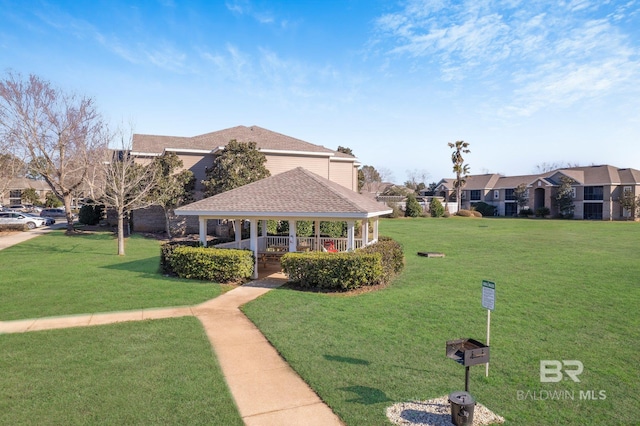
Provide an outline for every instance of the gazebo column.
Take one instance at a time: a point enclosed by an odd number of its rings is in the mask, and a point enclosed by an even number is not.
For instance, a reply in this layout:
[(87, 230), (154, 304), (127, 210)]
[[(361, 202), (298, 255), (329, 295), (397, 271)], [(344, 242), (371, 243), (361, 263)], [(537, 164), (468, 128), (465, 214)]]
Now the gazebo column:
[(353, 221), (347, 221), (347, 251), (350, 251), (354, 249), (355, 231), (355, 222)]
[(378, 232), (379, 218), (377, 217), (375, 217), (373, 224), (373, 241), (378, 241), (379, 235), (378, 237)]
[(318, 251), (322, 250), (321, 249), (320, 240), (320, 220), (316, 219), (314, 223), (315, 233), (315, 242), (313, 250)]
[(259, 252), (258, 245), (258, 220), (254, 219), (250, 221), (250, 248), (253, 253), (254, 260), (253, 279), (258, 279), (258, 250)]
[(362, 237), (362, 241), (363, 247), (368, 245), (369, 241), (368, 239), (369, 231), (369, 223), (368, 219), (364, 219), (362, 223), (362, 233), (361, 231)]
[(266, 250), (267, 244), (267, 233), (268, 235), (267, 225), (268, 221), (266, 220), (261, 220), (261, 234), (262, 238), (261, 245), (258, 250)]
[(235, 237), (236, 248), (240, 248), (241, 247), (242, 233), (242, 227), (241, 229), (242, 224), (242, 220), (240, 219), (235, 219), (234, 223), (234, 227)]
[(289, 225), (289, 252), (293, 252), (297, 251), (296, 225), (296, 221), (294, 220), (290, 220), (288, 221)]
[(207, 238), (206, 240), (207, 232), (207, 219), (200, 216), (199, 217), (199, 240), (206, 248), (207, 244)]

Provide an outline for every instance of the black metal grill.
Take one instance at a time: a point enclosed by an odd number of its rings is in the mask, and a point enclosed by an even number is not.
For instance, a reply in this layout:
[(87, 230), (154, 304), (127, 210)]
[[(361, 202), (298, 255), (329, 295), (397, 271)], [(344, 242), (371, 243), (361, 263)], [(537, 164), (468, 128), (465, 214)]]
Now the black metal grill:
[(465, 367), (465, 391), (469, 392), (469, 367), (473, 365), (484, 364), (489, 363), (489, 347), (478, 341), (470, 338), (463, 338), (446, 342), (446, 356), (452, 359)]

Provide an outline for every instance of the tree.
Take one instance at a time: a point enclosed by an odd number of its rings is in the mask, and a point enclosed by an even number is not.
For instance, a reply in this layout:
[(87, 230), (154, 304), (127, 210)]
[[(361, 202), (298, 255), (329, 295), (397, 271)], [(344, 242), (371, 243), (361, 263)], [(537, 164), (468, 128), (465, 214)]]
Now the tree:
[(151, 197), (154, 204), (159, 206), (163, 209), (165, 220), (165, 228), (168, 238), (171, 238), (170, 220), (174, 213), (175, 208), (193, 201), (195, 185), (195, 179), (192, 172), (186, 169), (176, 173), (176, 171), (183, 167), (183, 162), (174, 152), (168, 152), (159, 157), (154, 160), (155, 167), (157, 167), (156, 184), (151, 192)]
[(574, 163), (568, 162), (564, 162), (552, 162), (550, 163), (544, 162), (536, 165), (534, 171), (535, 174), (541, 174), (555, 170), (559, 169), (576, 167), (580, 167), (579, 163), (575, 162)]
[(124, 233), (124, 219), (133, 210), (147, 207), (155, 203), (150, 195), (157, 184), (158, 167), (155, 162), (146, 165), (138, 164), (130, 153), (131, 143), (131, 137), (127, 142), (120, 131), (121, 143), (121, 149), (116, 151), (108, 150), (103, 151), (104, 156), (99, 172), (100, 178), (96, 180), (103, 183), (95, 191), (99, 196), (97, 202), (105, 205), (105, 208), (111, 208), (115, 210), (117, 215), (117, 223), (118, 255), (125, 256)]
[(441, 217), (444, 215), (445, 211), (444, 207), (438, 198), (434, 197), (433, 197), (430, 202), (429, 208), (431, 217)]
[(12, 180), (18, 177), (26, 176), (26, 166), (24, 162), (12, 153), (13, 147), (14, 145), (0, 135), (0, 200), (3, 194), (8, 190)]
[(429, 176), (429, 173), (425, 170), (421, 170), (416, 169), (412, 170), (407, 170), (407, 175), (408, 179), (404, 185), (408, 188), (413, 190), (417, 193), (426, 188), (425, 182)]
[(514, 190), (514, 198), (520, 210), (527, 206), (529, 201), (527, 185), (524, 183), (520, 183)]
[(573, 217), (575, 207), (573, 201), (574, 195), (573, 197), (574, 191), (572, 184), (574, 183), (573, 179), (566, 176), (560, 176), (560, 184), (557, 190), (554, 198), (558, 211), (561, 216), (565, 218), (569, 218)]
[(210, 196), (218, 194), (247, 184), (270, 176), (270, 171), (265, 167), (266, 159), (264, 154), (256, 149), (256, 142), (238, 142), (235, 140), (231, 140), (224, 149), (220, 155), (215, 158), (212, 167), (207, 170), (207, 179), (202, 182), (205, 187), (205, 195)]
[(22, 191), (21, 197), (21, 201), (28, 204), (37, 205), (41, 204), (41, 200), (40, 197), (37, 192), (34, 188), (27, 188)]
[(67, 233), (73, 232), (73, 216), (71, 210), (72, 198), (82, 186), (88, 170), (97, 159), (95, 155), (108, 145), (108, 140), (105, 136), (103, 121), (95, 106), (93, 99), (65, 93), (36, 76), (31, 75), (25, 80), (18, 74), (9, 73), (6, 79), (0, 81), (0, 125), (4, 138), (14, 142), (14, 155), (25, 159), (33, 173), (43, 178), (57, 197), (63, 201), (66, 211)]
[(63, 205), (59, 198), (52, 192), (47, 192), (45, 199), (45, 207), (50, 208), (55, 208), (59, 207)]
[(454, 182), (454, 186), (456, 190), (456, 199), (458, 212), (461, 208), (461, 192), (462, 188), (466, 182), (466, 177), (469, 173), (470, 169), (468, 164), (464, 164), (464, 160), (462, 154), (470, 153), (470, 150), (468, 149), (469, 143), (462, 141), (457, 141), (454, 143), (448, 143), (449, 147), (454, 149), (451, 157), (453, 165), (453, 171), (456, 175), (456, 178)]
[(343, 153), (353, 156), (354, 156), (352, 149), (347, 147), (338, 146), (337, 150), (335, 151)]
[(632, 220), (634, 220), (637, 214), (640, 209), (640, 196), (636, 198), (631, 190), (627, 189), (623, 191), (623, 195), (619, 199), (620, 206), (625, 210), (628, 215), (627, 217)]
[(418, 217), (423, 213), (422, 208), (416, 198), (415, 194), (412, 193), (407, 196), (405, 207), (405, 217)]
[(361, 173), (362, 171), (363, 183), (363, 188), (368, 192), (373, 192), (376, 183), (382, 183), (381, 177), (379, 173), (374, 166), (365, 165), (360, 168)]

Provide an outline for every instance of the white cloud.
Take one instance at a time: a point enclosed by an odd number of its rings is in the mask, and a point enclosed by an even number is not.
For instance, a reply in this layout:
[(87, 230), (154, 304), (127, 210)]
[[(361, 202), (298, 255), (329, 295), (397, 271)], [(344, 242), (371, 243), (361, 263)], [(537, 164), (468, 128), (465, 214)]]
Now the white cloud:
[(374, 45), (386, 47), (386, 54), (395, 57), (404, 57), (413, 63), (413, 67), (425, 71), (435, 69), (442, 80), (464, 82), (469, 80), (487, 87), (499, 86), (508, 93), (507, 104), (500, 107), (502, 113), (530, 115), (549, 105), (568, 106), (581, 100), (627, 90), (637, 90), (636, 83), (640, 75), (640, 49), (636, 40), (618, 24), (639, 11), (635, 1), (631, 1), (622, 6), (586, 0), (572, 0), (564, 3), (475, 0), (464, 1), (460, 4), (445, 4), (442, 0), (409, 1), (402, 10), (381, 16), (377, 21), (378, 38)]

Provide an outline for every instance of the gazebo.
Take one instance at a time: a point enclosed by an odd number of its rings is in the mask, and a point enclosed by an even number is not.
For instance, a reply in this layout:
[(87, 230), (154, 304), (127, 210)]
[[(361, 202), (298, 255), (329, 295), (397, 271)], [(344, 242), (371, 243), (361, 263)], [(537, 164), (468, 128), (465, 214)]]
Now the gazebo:
[[(320, 250), (330, 241), (338, 251), (348, 251), (376, 242), (378, 238), (378, 217), (393, 212), (387, 206), (348, 189), (303, 168), (299, 167), (181, 207), (175, 210), (176, 215), (199, 216), (199, 238), (203, 245), (207, 244), (207, 221), (213, 219), (235, 220), (235, 242), (217, 246), (223, 248), (246, 248), (254, 251), (254, 278), (258, 277), (258, 265), (259, 255), (270, 250), (280, 250), (290, 252), (305, 250)], [(347, 221), (347, 239), (320, 237), (320, 221)], [(287, 220), (289, 224), (289, 236), (267, 236), (266, 220)], [(315, 237), (296, 237), (296, 221), (315, 221)], [(240, 229), (242, 220), (250, 222), (250, 239), (242, 240)], [(355, 221), (362, 221), (361, 239), (355, 239)], [(373, 219), (372, 238), (369, 238), (369, 219)], [(258, 224), (262, 220), (262, 235), (258, 237)]]

